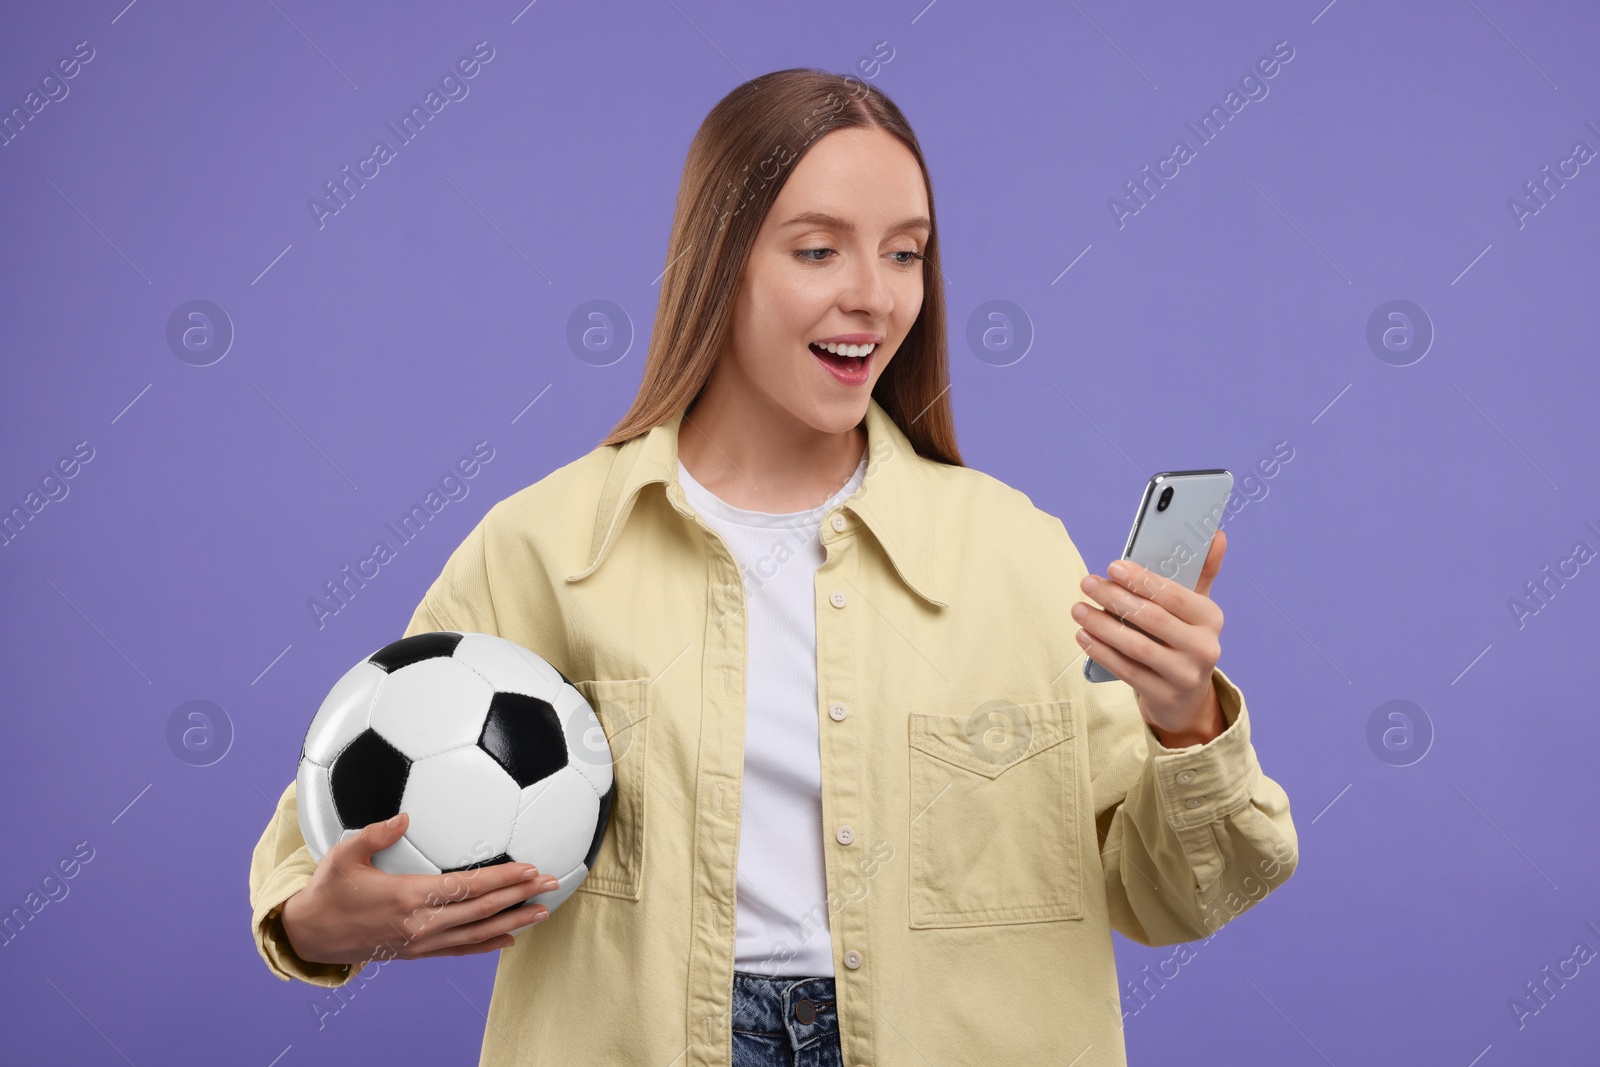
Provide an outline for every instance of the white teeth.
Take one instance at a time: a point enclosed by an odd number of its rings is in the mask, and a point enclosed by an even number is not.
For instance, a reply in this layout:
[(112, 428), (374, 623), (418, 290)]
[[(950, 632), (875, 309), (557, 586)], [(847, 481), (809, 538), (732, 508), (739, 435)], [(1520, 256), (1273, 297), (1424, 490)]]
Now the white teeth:
[(873, 343), (858, 345), (842, 345), (831, 343), (826, 344), (812, 343), (816, 347), (821, 348), (833, 354), (846, 356), (854, 358), (860, 358), (869, 355), (877, 346)]

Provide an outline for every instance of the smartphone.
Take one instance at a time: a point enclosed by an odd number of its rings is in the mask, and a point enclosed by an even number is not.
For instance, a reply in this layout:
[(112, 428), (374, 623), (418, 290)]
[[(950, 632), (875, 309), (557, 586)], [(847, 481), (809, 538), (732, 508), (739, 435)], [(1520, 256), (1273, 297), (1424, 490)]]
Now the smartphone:
[[(1147, 482), (1122, 556), (1159, 575), (1194, 590), (1232, 489), (1233, 477), (1226, 469), (1167, 472), (1155, 475)], [(1084, 666), (1085, 679), (1095, 683), (1116, 680), (1116, 676), (1089, 657)], [(1148, 633), (1128, 621), (1127, 625), (1151, 637)]]

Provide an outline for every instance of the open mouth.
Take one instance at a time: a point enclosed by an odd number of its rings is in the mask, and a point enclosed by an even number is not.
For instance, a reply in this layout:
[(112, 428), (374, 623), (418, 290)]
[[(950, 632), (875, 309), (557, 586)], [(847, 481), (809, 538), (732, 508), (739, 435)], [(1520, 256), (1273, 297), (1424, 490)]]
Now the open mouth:
[(813, 354), (838, 378), (848, 384), (858, 384), (865, 380), (872, 353), (876, 350), (876, 345), (821, 345), (812, 342), (808, 346)]

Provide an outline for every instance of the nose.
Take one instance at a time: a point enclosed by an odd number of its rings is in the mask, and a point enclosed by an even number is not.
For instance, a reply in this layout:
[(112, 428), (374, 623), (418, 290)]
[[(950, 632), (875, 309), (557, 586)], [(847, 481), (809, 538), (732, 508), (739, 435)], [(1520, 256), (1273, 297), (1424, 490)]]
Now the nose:
[(894, 307), (894, 290), (890, 283), (889, 272), (894, 268), (882, 259), (875, 261), (871, 256), (859, 256), (847, 274), (846, 288), (841, 295), (841, 304), (845, 310), (863, 312), (875, 322), (884, 324)]

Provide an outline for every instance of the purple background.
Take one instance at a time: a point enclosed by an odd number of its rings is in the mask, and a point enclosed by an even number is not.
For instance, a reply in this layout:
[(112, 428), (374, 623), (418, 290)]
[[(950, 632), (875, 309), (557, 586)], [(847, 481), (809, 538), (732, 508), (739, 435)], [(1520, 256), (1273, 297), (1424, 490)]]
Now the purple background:
[[(747, 77), (802, 64), (869, 77), (898, 101), (921, 136), (936, 186), (952, 335), (953, 400), (966, 458), (1062, 518), (1095, 571), (1119, 554), (1143, 480), (1159, 470), (1227, 466), (1240, 479), (1282, 440), (1294, 457), (1242, 495), (1214, 596), (1227, 613), (1222, 664), (1248, 695), (1261, 764), (1290, 793), (1302, 851), (1298, 874), (1264, 904), (1184, 956), (1116, 940), (1123, 979), (1176, 974), (1123, 1001), (1133, 1063), (1492, 1065), (1578, 1063), (1600, 1040), (1600, 965), (1586, 965), (1519, 1027), (1509, 1002), (1583, 943), (1600, 950), (1595, 765), (1600, 564), (1588, 563), (1520, 627), (1507, 604), (1581, 540), (1600, 550), (1594, 349), (1600, 163), (1588, 164), (1520, 227), (1507, 202), (1581, 140), (1600, 150), (1599, 11), (1575, 2), (1525, 9), (1501, 0), (1417, 4), (1033, 5), (819, 3), (786, 12), (733, 2), (329, 5), (283, 0), (236, 5), (112, 2), (10, 6), (0, 21), (0, 111), (8, 113), (82, 40), (95, 56), (0, 152), (4, 368), (0, 508), (10, 511), (82, 440), (94, 455), (0, 552), (7, 639), (0, 912), (20, 906), (56, 861), (87, 840), (95, 856), (0, 952), (7, 1058), (85, 1064), (475, 1062), (493, 975), (490, 955), (387, 967), (318, 1030), (311, 987), (270, 978), (248, 936), (247, 865), (320, 697), (349, 664), (398, 635), (447, 555), (492, 504), (595, 446), (637, 389), (684, 152), (708, 109)], [(307, 604), (482, 439), (495, 458), (320, 630)], [(308, 204), (483, 39), (495, 58), (321, 229)], [(1367, 344), (1368, 317), (1393, 298), (1420, 304), (1436, 335), (1424, 359), (1397, 367)], [(168, 345), (168, 319), (195, 298), (219, 304), (236, 335), (224, 359), (195, 367)], [(1187, 129), (1281, 40), (1295, 55), (1205, 147)], [(1197, 156), (1120, 229), (1107, 203), (1182, 136)], [(631, 322), (632, 347), (579, 355), (566, 339), (575, 309), (611, 300)], [(969, 322), (1004, 299), (1028, 353), (969, 347)], [(1389, 700), (1412, 701), (1410, 750), (1368, 741), (1372, 716)], [(168, 719), (192, 699), (214, 703), (214, 734), (169, 744)]]

